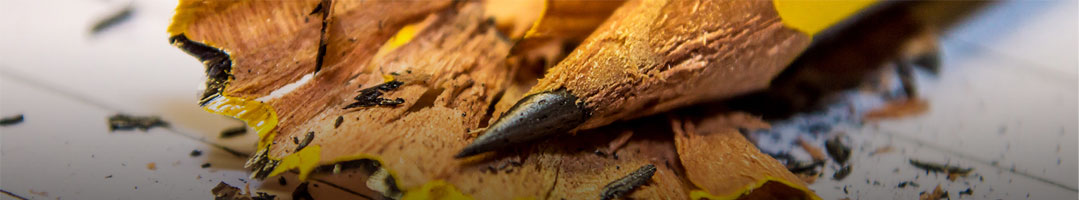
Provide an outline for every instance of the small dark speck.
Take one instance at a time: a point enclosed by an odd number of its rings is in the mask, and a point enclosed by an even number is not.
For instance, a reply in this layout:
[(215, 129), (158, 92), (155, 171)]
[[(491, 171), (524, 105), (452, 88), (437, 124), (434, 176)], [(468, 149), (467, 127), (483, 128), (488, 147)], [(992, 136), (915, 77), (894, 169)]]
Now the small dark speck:
[(130, 19), (134, 12), (134, 8), (131, 4), (122, 9), (117, 11), (109, 16), (96, 23), (91, 29), (90, 33), (93, 35), (99, 34), (105, 30), (115, 26)]
[(824, 133), (828, 132), (833, 128), (829, 125), (824, 123), (815, 123), (806, 128), (808, 132), (813, 133)]
[(19, 114), (17, 115), (9, 117), (6, 117), (2, 119), (0, 119), (0, 126), (8, 126), (18, 124), (24, 121), (24, 116), (23, 114)]
[(201, 165), (201, 168), (207, 168), (211, 167), (211, 164), (209, 163), (205, 163)]
[(190, 154), (191, 157), (197, 157), (201, 155), (202, 155), (202, 151), (195, 149), (197, 150), (193, 150)]
[(221, 132), (219, 135), (219, 138), (231, 138), (243, 135), (247, 133), (247, 129), (246, 126), (237, 126), (239, 127), (234, 127), (223, 130)]
[(972, 188), (966, 188), (968, 189), (959, 192), (959, 196), (963, 196), (965, 195), (969, 196), (973, 195), (973, 191)]
[(288, 184), (287, 183), (287, 182), (285, 178), (283, 177), (279, 177), (278, 182), (279, 184), (283, 186)]
[(594, 151), (594, 154), (598, 156), (605, 157), (606, 157), (607, 153), (598, 149)]
[(109, 175), (104, 178), (107, 179), (114, 177), (113, 176), (113, 175)]

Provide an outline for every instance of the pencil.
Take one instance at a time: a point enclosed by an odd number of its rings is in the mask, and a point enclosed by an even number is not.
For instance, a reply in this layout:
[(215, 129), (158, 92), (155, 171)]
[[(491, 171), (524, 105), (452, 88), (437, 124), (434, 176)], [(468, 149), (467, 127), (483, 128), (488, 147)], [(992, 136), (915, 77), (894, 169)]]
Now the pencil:
[(872, 1), (687, 1), (640, 0), (627, 2), (560, 63), (548, 70), (543, 78), (517, 103), (455, 157), (461, 158), (499, 149), (551, 135), (599, 127), (617, 121), (645, 116), (692, 104), (719, 99), (766, 88), (771, 80), (810, 44), (813, 34), (870, 5)]

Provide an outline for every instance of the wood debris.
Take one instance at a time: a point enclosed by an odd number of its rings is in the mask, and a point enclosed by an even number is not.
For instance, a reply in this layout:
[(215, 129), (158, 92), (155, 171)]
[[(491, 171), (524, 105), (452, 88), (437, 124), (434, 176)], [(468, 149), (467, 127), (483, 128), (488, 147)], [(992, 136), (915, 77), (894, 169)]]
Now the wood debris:
[(916, 167), (927, 171), (928, 172), (940, 173), (944, 173), (948, 175), (948, 179), (952, 181), (956, 180), (959, 177), (964, 177), (974, 170), (973, 168), (964, 168), (956, 166), (926, 162), (913, 159), (909, 159), (909, 163)]
[(811, 143), (807, 141), (803, 138), (799, 138), (798, 141), (799, 144), (802, 148), (804, 150), (811, 156), (814, 161), (823, 161), (827, 159), (827, 158), (823, 151), (818, 147)]
[(892, 101), (881, 107), (863, 114), (863, 119), (867, 121), (874, 121), (884, 119), (890, 119), (906, 117), (918, 115), (925, 113), (929, 108), (929, 104), (926, 100), (918, 98), (913, 99), (903, 99)]
[(271, 195), (267, 193), (261, 192), (257, 192), (253, 195), (248, 191), (244, 191), (239, 188), (229, 185), (223, 182), (219, 182), (217, 186), (215, 186), (211, 191), (212, 196), (213, 194), (215, 200), (272, 200), (276, 199), (276, 195)]
[(894, 151), (894, 147), (890, 145), (886, 146), (880, 147), (876, 149), (869, 153), (869, 157), (870, 156), (876, 155), (889, 153), (893, 151)]
[(945, 190), (944, 192), (939, 184), (930, 192), (928, 192), (924, 191), (920, 193), (920, 200), (938, 200), (946, 198), (950, 199), (948, 194)]

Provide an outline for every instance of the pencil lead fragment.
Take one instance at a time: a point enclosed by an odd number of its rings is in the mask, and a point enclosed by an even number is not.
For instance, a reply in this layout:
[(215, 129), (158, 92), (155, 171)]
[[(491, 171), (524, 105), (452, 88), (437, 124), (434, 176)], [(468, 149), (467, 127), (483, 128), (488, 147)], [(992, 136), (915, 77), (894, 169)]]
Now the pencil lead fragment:
[(600, 196), (603, 200), (621, 198), (628, 194), (638, 187), (648, 182), (657, 170), (653, 164), (648, 164), (643, 166), (626, 176), (610, 183), (605, 186)]
[(577, 97), (565, 90), (556, 90), (558, 91), (544, 92), (530, 95), (517, 102), (512, 108), (496, 122), (487, 128), (484, 134), (478, 137), (455, 156), (455, 158), (462, 158), (490, 151), (496, 150), (560, 133), (564, 133), (573, 129), (587, 120), (590, 115), (587, 108), (577, 103)]

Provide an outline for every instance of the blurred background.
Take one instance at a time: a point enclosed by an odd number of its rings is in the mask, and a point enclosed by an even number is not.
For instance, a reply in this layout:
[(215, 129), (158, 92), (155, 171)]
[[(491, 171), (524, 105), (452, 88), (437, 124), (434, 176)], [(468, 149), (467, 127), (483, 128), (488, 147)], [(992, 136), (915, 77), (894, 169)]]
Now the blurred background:
[[(36, 199), (212, 199), (210, 189), (220, 182), (284, 193), (298, 182), (291, 178), (283, 186), (275, 180), (250, 181), (242, 163), (247, 158), (231, 154), (225, 148), (244, 154), (254, 152), (255, 134), (221, 139), (220, 131), (243, 125), (240, 121), (204, 112), (195, 102), (205, 76), (202, 63), (169, 44), (165, 30), (177, 2), (156, 0), (56, 0), (52, 1), (0, 0), (0, 117), (24, 115), (24, 122), (0, 127), (0, 190), (0, 199), (32, 198)], [(853, 93), (826, 110), (774, 120), (775, 129), (752, 135), (765, 153), (785, 152), (803, 158), (806, 153), (789, 148), (798, 137), (821, 145), (831, 135), (842, 132), (851, 137), (851, 175), (839, 181), (831, 178), (838, 165), (822, 166), (822, 177), (809, 186), (824, 199), (916, 199), (920, 193), (939, 185), (955, 199), (1075, 199), (1079, 193), (1079, 144), (1079, 56), (1079, 2), (1047, 0), (1043, 1), (1005, 1), (994, 3), (946, 32), (939, 33), (941, 68), (939, 74), (915, 71), (921, 96), (931, 105), (927, 113), (903, 119), (861, 123), (838, 123), (821, 119), (841, 118), (843, 109), (865, 109), (885, 103)], [(117, 113), (159, 116), (171, 126), (141, 131), (111, 131), (106, 120)], [(952, 181), (942, 174), (927, 173), (908, 164), (914, 159), (974, 168), (972, 175)], [(112, 25), (94, 30), (97, 23), (117, 15), (128, 15)], [(323, 187), (314, 192), (348, 193), (340, 188)], [(820, 135), (804, 134), (808, 130), (826, 133)]]

